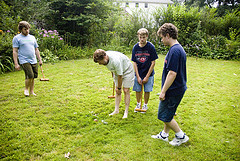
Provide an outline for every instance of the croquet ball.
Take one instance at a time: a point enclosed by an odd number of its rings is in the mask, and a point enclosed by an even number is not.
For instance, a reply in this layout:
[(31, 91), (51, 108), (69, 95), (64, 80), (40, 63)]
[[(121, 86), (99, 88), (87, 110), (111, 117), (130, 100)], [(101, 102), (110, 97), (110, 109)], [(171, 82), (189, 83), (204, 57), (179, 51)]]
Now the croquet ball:
[(96, 122), (99, 120), (95, 119), (93, 120)]

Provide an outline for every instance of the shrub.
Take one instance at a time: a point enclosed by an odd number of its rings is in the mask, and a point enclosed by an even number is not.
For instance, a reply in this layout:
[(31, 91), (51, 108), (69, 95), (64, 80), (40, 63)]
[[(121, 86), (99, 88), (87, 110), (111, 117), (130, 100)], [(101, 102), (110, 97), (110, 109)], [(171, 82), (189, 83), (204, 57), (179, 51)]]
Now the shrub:
[(9, 71), (13, 71), (14, 69), (14, 65), (12, 55), (12, 40), (14, 36), (10, 31), (11, 30), (4, 31), (0, 30), (0, 54), (1, 52), (0, 61), (0, 73), (4, 73)]

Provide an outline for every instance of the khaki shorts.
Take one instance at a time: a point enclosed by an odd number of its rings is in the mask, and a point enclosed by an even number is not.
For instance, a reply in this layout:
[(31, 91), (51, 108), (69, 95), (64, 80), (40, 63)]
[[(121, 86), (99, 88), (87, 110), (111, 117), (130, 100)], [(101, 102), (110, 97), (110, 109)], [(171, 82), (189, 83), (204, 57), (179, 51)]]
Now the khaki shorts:
[[(129, 88), (133, 87), (134, 83), (134, 81), (135, 75), (133, 66), (131, 65), (128, 70), (127, 73), (126, 72), (123, 76), (122, 84), (123, 88)], [(118, 87), (118, 76), (116, 75), (114, 75), (114, 78), (115, 86)]]
[(39, 77), (38, 76), (38, 65), (36, 64), (24, 63), (26, 64), (22, 64), (21, 66), (25, 73), (25, 79), (31, 79)]

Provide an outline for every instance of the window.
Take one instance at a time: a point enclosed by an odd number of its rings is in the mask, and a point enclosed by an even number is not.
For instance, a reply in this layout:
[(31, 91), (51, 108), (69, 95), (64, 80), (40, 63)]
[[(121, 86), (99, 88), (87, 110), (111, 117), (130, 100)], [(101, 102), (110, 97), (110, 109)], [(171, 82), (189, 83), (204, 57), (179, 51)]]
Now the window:
[(126, 7), (129, 7), (129, 3), (127, 1), (126, 3)]
[(136, 3), (135, 6), (136, 8), (139, 7), (139, 3)]
[(145, 8), (148, 8), (148, 3), (145, 3)]

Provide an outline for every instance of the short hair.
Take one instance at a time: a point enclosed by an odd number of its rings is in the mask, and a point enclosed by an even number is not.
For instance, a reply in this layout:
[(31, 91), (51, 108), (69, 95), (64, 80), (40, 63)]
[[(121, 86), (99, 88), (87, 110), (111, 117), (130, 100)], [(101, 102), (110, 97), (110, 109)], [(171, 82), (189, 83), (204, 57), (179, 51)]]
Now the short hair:
[(20, 33), (24, 27), (28, 29), (32, 28), (31, 27), (30, 24), (26, 21), (20, 21), (18, 25), (18, 29)]
[(106, 57), (106, 52), (105, 51), (101, 49), (97, 49), (94, 53), (93, 55), (93, 59), (96, 64), (98, 61), (105, 59), (104, 58), (105, 55)]
[(177, 39), (178, 37), (178, 31), (177, 27), (170, 23), (164, 23), (159, 29), (157, 33), (158, 36), (162, 35), (162, 36), (166, 37), (166, 36), (168, 33), (170, 37), (174, 39)]
[(148, 35), (148, 30), (145, 28), (140, 28), (137, 32), (138, 35)]

